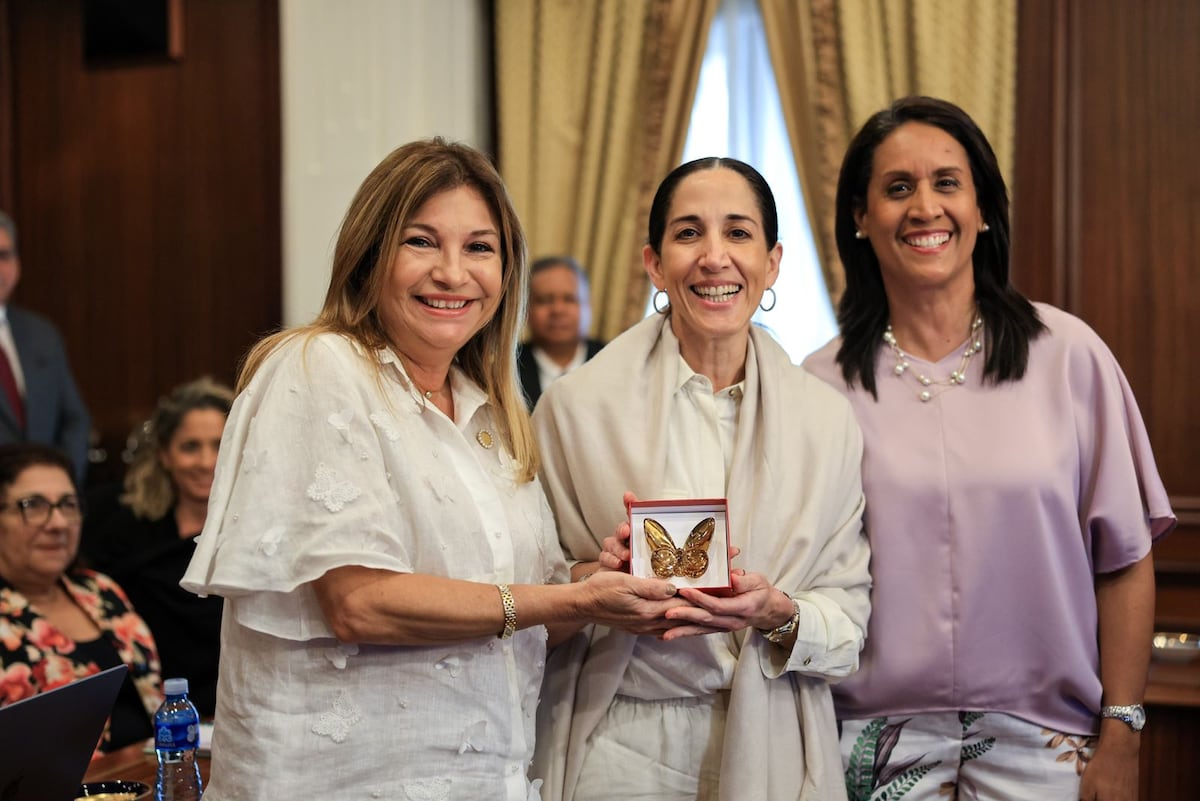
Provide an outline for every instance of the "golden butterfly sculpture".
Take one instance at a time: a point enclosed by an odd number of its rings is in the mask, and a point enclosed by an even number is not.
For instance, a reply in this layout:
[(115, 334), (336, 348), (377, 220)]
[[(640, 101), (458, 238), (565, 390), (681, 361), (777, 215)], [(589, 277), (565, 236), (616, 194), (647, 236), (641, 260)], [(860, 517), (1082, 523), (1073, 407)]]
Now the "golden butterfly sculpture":
[(695, 579), (703, 575), (706, 571), (709, 564), (708, 550), (715, 530), (715, 518), (709, 516), (696, 524), (688, 536), (683, 548), (677, 548), (669, 534), (661, 524), (650, 518), (644, 519), (644, 532), (651, 551), (651, 566), (656, 576), (664, 578), (675, 576)]

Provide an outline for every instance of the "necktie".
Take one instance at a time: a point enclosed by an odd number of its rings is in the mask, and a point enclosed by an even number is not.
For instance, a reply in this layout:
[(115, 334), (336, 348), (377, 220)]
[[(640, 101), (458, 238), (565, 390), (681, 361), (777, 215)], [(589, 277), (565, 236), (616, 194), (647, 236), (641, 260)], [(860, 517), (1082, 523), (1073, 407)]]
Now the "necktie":
[(25, 412), (24, 403), (18, 388), (9, 358), (4, 348), (0, 346), (0, 388), (4, 393), (8, 400), (21, 431), (25, 430)]

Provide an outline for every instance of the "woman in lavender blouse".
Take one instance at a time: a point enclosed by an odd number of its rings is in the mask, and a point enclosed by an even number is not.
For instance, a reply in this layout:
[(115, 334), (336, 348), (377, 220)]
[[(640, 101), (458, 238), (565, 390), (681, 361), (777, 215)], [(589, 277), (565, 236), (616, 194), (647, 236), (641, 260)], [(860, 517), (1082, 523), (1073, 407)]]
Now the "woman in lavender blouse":
[(910, 96), (871, 117), (850, 144), (838, 180), (836, 234), (848, 286), (839, 307), (840, 336), (806, 360), (806, 366), (849, 397), (864, 433), (865, 522), (872, 548), (872, 614), (860, 671), (834, 687), (849, 799), (867, 799), (887, 787), (912, 799), (965, 798), (1136, 799), (1143, 693), (1149, 658), (1154, 599), (1151, 543), (1175, 524), (1129, 384), (1109, 349), (1084, 322), (1058, 309), (1026, 300), (1010, 285), (1008, 195), (992, 149), (975, 123), (952, 103)]

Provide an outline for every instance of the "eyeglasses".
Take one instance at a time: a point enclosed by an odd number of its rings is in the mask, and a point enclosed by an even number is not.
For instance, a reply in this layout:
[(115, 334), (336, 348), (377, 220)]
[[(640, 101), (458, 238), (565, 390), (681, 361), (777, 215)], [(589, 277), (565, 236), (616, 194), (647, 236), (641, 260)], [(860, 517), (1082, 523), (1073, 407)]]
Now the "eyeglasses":
[(53, 510), (57, 509), (68, 523), (73, 524), (79, 523), (82, 519), (84, 509), (82, 499), (75, 495), (66, 495), (58, 501), (53, 503), (41, 495), (32, 495), (1, 506), (0, 510), (14, 507), (18, 509), (25, 523), (31, 526), (44, 526), (50, 521)]

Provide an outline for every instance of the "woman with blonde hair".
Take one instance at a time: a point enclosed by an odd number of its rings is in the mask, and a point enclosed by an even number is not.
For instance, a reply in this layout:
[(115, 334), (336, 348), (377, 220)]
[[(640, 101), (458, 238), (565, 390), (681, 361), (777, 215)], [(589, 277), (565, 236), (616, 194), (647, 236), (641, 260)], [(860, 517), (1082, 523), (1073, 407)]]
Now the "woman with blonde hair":
[(218, 599), (198, 598), (178, 585), (195, 551), (195, 538), (203, 528), (223, 429), (232, 401), (232, 390), (206, 376), (178, 386), (160, 400), (151, 418), (140, 428), (138, 445), (126, 474), (121, 495), (93, 493), (80, 547), (91, 564), (119, 581), (154, 634), (166, 676), (188, 678), (190, 696), (203, 716), (214, 715), (222, 605)]
[[(160, 400), (154, 414), (144, 425), (124, 481), (124, 492), (120, 498), (139, 518), (158, 519), (174, 509), (177, 518), (183, 518), (182, 528), (193, 529), (196, 535), (202, 529), (207, 510), (208, 492), (203, 487), (205, 480), (211, 483), (211, 469), (194, 475), (199, 481), (189, 481), (193, 476), (180, 473), (178, 451), (190, 453), (203, 452), (214, 462), (224, 421), (232, 404), (233, 394), (228, 387), (205, 376), (177, 387)], [(173, 441), (179, 431), (189, 429), (207, 411), (220, 417), (216, 438), (199, 439), (195, 442)]]
[(584, 617), (647, 632), (666, 629), (665, 610), (683, 604), (668, 582), (613, 573), (571, 585), (537, 473), (538, 459), (515, 373), (515, 348), (527, 278), (524, 235), (500, 177), (482, 153), (437, 139), (400, 146), (371, 171), (350, 204), (335, 249), (331, 282), (322, 311), (313, 323), (274, 335), (256, 346), (245, 361), (220, 460), (209, 520), (183, 585), (194, 592), (220, 594), (226, 599), (211, 785), (206, 800), (292, 796), (531, 800), (540, 784), (526, 776), (547, 644), (569, 635)]

